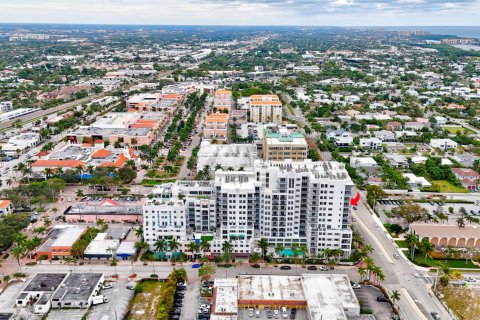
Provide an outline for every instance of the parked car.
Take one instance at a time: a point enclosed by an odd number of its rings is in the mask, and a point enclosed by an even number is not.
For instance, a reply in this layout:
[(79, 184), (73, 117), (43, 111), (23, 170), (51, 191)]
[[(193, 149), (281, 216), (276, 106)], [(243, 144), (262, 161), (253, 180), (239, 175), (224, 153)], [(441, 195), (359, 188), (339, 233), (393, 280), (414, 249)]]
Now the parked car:
[(376, 300), (380, 302), (388, 302), (388, 299), (386, 297), (382, 296), (377, 296)]
[(254, 315), (254, 310), (253, 309), (249, 309), (248, 312), (249, 317), (253, 317)]
[(355, 289), (360, 289), (361, 287), (358, 283), (354, 283), (353, 285), (352, 283), (352, 288)]
[(321, 266), (320, 270), (323, 271), (329, 271), (329, 268), (326, 266)]
[(274, 318), (277, 319), (279, 318), (279, 310), (274, 310)]
[(281, 266), (280, 269), (283, 270), (291, 270), (291, 267), (289, 266)]
[(308, 265), (307, 270), (317, 270), (317, 267), (312, 265), (313, 266), (309, 266)]

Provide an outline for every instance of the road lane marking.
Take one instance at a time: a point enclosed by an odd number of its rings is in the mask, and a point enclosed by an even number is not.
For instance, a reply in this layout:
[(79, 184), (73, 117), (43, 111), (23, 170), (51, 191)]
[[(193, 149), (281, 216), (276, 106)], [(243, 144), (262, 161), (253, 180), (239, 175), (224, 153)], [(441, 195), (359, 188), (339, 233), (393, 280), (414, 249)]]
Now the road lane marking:
[(406, 299), (409, 305), (411, 305), (419, 317), (418, 319), (427, 320), (428, 320), (418, 307), (414, 300), (412, 298), (408, 291), (404, 288), (400, 288), (402, 299)]
[(382, 245), (375, 235), (371, 232), (370, 228), (368, 228), (362, 220), (359, 215), (356, 214), (356, 212), (353, 212), (353, 215), (356, 216), (357, 220), (357, 222), (361, 224), (362, 228), (368, 233), (373, 240), (383, 253), (383, 255), (387, 261), (388, 262), (391, 264), (393, 264), (394, 263), (390, 255)]

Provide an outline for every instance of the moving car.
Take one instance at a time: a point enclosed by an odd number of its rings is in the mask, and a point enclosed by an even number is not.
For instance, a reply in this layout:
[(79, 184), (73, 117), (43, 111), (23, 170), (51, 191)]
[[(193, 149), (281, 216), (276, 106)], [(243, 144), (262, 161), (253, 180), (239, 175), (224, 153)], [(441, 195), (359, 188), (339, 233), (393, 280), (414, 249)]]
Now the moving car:
[(360, 289), (361, 287), (358, 283), (354, 283), (353, 285), (352, 283), (352, 288), (355, 289)]
[(439, 314), (435, 312), (431, 312), (431, 315), (434, 320), (439, 320), (441, 319), (439, 315), (437, 315)]
[(376, 300), (380, 302), (389, 302), (387, 298), (383, 296), (377, 296)]
[(105, 283), (102, 285), (102, 289), (109, 289), (114, 287), (113, 283), (111, 282), (107, 282), (109, 283)]
[(395, 259), (399, 259), (400, 257), (400, 255), (398, 254), (393, 254), (393, 256)]

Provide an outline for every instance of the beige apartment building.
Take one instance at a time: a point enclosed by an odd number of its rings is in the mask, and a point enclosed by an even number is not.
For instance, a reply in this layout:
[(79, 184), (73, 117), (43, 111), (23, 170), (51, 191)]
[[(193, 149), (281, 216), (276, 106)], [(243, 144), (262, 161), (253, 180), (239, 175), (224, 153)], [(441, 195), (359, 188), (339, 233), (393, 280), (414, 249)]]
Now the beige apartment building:
[(284, 126), (277, 126), (273, 127), (269, 127), (265, 128), (263, 140), (263, 151), (265, 160), (278, 161), (282, 161), (288, 159), (295, 161), (302, 161), (307, 158), (308, 150), (308, 145), (304, 136), (301, 132), (296, 131), (296, 129), (290, 129)]
[(250, 98), (250, 121), (257, 123), (282, 123), (282, 105), (280, 100), (277, 95), (251, 95)]

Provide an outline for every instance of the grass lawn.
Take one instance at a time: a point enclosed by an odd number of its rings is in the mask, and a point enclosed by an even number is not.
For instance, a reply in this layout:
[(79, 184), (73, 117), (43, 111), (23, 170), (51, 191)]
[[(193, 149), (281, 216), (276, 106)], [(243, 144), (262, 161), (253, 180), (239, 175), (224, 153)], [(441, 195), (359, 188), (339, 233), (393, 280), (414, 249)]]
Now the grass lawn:
[(395, 241), (399, 248), (408, 248), (407, 242), (404, 240), (395, 240)]
[[(430, 267), (434, 267), (441, 266), (446, 264), (449, 268), (467, 268), (478, 269), (479, 267), (474, 264), (470, 261), (465, 262), (465, 260), (451, 260), (441, 259), (435, 260), (428, 256), (427, 255), (426, 264), (425, 262), (425, 258), (424, 254), (420, 253), (416, 253), (414, 259), (414, 263), (421, 266)], [(410, 254), (408, 253), (407, 255), (410, 260)]]
[(156, 319), (157, 317), (158, 307), (162, 288), (165, 284), (164, 282), (152, 281), (145, 281), (137, 284), (137, 288), (139, 289), (139, 293), (135, 296), (131, 310), (128, 320)]
[(469, 193), (467, 192), (469, 191), (462, 187), (458, 187), (453, 185), (447, 181), (445, 180), (435, 180), (437, 181), (432, 181), (432, 184), (439, 187), (439, 192), (444, 193)]
[(449, 133), (456, 134), (457, 132), (464, 133), (465, 130), (467, 130), (467, 134), (469, 134), (473, 133), (472, 131), (463, 127), (459, 126), (445, 126), (447, 127), (443, 127), (443, 129), (448, 131)]

